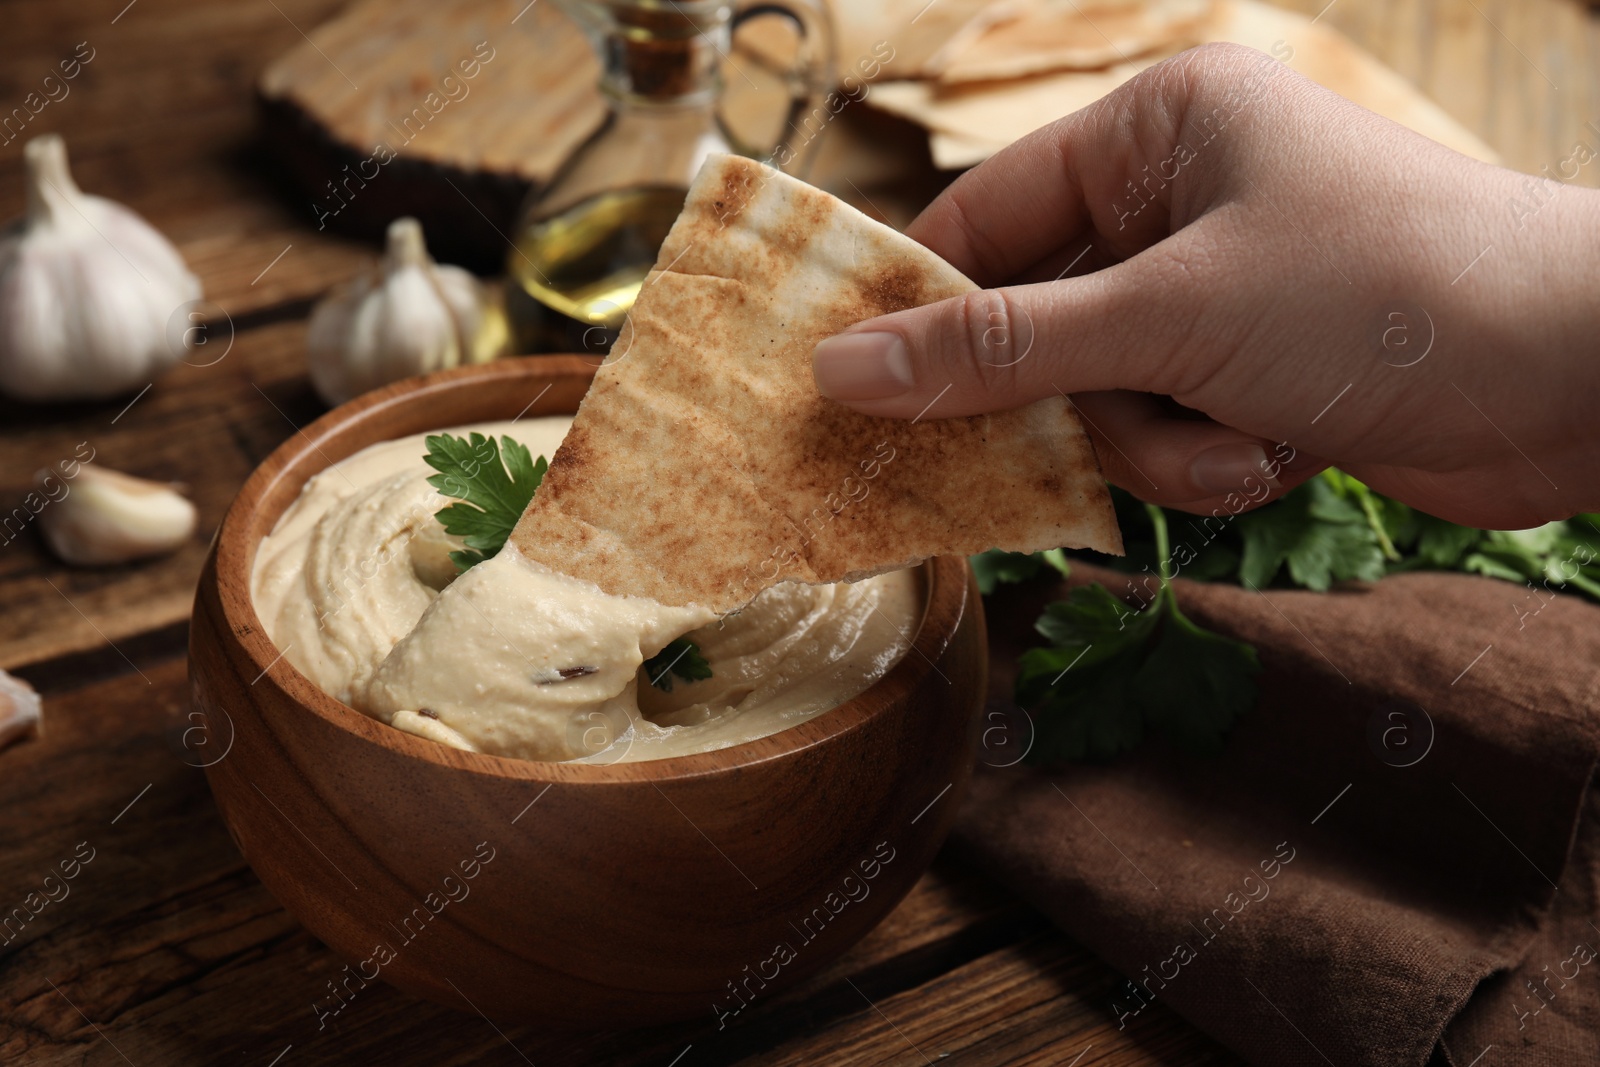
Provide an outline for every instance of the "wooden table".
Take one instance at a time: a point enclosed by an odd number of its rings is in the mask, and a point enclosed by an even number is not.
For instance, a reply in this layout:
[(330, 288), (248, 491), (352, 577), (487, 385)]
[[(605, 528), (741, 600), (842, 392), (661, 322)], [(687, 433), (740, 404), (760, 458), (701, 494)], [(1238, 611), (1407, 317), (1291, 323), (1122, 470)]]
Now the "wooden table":
[[(201, 511), (201, 536), (171, 559), (97, 572), (69, 570), (47, 556), (33, 531), (0, 546), (0, 665), (31, 679), (46, 694), (47, 737), (0, 752), (0, 909), (19, 907), (61, 861), (92, 854), (64, 898), (50, 903), (8, 943), (0, 933), (0, 1063), (97, 1064), (524, 1063), (552, 1064), (931, 1063), (950, 1055), (972, 1063), (1105, 1064), (1235, 1062), (1225, 1051), (1159, 1005), (1130, 1031), (1118, 1032), (1105, 1006), (1118, 976), (997, 884), (947, 854), (881, 928), (834, 966), (723, 1031), (697, 1023), (632, 1032), (550, 1035), (420, 1003), (377, 985), (323, 1031), (311, 1007), (343, 964), (279, 909), (243, 863), (178, 741), (186, 722), (185, 622), (206, 539), (249, 470), (294, 429), (322, 411), (304, 376), (304, 324), (312, 299), (371, 257), (372, 249), (316, 231), (308, 208), (284, 196), (252, 144), (250, 85), (262, 65), (339, 7), (338, 0), (271, 0), (221, 5), (190, 0), (90, 0), (70, 5), (22, 0), (9, 5), (1, 50), (0, 113), (8, 113), (83, 41), (94, 53), (68, 94), (31, 119), (27, 134), (56, 130), (67, 136), (79, 185), (129, 203), (177, 241), (220, 312), (201, 354), (137, 399), (41, 410), (0, 402), (0, 509), (21, 503), (32, 473), (89, 442), (106, 466), (187, 483)], [(1509, 164), (1530, 172), (1566, 157), (1585, 123), (1600, 116), (1600, 24), (1571, 0), (1334, 0), (1323, 16), (1388, 61), (1501, 151)], [(20, 138), (0, 145), (0, 211), (21, 210)], [(1315, 13), (1327, 0), (1294, 0), (1293, 6)], [(1600, 185), (1600, 170), (1586, 168), (1578, 180)]]

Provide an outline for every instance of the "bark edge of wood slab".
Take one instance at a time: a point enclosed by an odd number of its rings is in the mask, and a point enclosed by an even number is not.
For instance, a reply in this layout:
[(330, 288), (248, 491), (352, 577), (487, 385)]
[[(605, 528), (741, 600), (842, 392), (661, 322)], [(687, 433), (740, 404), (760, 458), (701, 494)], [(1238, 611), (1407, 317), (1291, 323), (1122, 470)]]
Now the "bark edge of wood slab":
[(981, 602), (964, 558), (932, 559), (920, 569), (927, 603), (910, 653), (862, 696), (780, 733), (733, 748), (671, 759), (601, 766), (527, 762), (459, 751), (390, 728), (328, 697), (283, 660), (252, 609), (248, 581), (256, 547), (312, 474), (376, 441), (483, 420), (573, 412), (589, 386), (595, 363), (578, 356), (538, 356), (448, 371), (387, 386), (333, 410), (276, 450), (249, 478), (219, 529), (197, 589), (190, 641), (190, 688), (217, 758), (205, 769), (219, 808), (240, 850), (272, 894), (307, 928), (352, 964), (317, 995), (327, 1010), (375, 979), (463, 1011), (566, 1028), (622, 1028), (734, 1010), (817, 971), (864, 936), (912, 888), (945, 837), (971, 774), (988, 663)]
[[(265, 169), (275, 177), (278, 189), (297, 217), (318, 230), (380, 243), (390, 221), (409, 214), (423, 224), (430, 252), (443, 261), (458, 264), (483, 274), (498, 274), (504, 270), (509, 249), (508, 236), (533, 183), (513, 173), (479, 169), (399, 155), (382, 168), (383, 181), (360, 182), (359, 168), (372, 155), (340, 140), (317, 123), (314, 116), (293, 100), (269, 97), (258, 86), (255, 98), (259, 152)], [(358, 182), (359, 195), (337, 200), (328, 185), (351, 180)]]

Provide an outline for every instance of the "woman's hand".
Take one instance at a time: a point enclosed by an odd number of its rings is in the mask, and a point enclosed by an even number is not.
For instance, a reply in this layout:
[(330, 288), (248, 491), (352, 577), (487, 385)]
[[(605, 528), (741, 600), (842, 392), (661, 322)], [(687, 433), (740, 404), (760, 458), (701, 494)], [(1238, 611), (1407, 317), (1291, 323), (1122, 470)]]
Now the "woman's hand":
[[(1077, 404), (1108, 478), (1146, 500), (1208, 513), (1264, 479), (1275, 495), (1334, 463), (1382, 492), (1437, 516), (1470, 525), (1514, 529), (1600, 506), (1600, 193), (1475, 162), (1345, 101), (1252, 49), (1214, 44), (1155, 66), (1104, 99), (1017, 142), (956, 182), (918, 218), (908, 232), (986, 288), (968, 296), (867, 321), (817, 346), (814, 371), (821, 392), (866, 413), (897, 417), (950, 417), (1007, 409), (1061, 393)], [(1548, 169), (1568, 180), (1591, 157), (1579, 154)]]

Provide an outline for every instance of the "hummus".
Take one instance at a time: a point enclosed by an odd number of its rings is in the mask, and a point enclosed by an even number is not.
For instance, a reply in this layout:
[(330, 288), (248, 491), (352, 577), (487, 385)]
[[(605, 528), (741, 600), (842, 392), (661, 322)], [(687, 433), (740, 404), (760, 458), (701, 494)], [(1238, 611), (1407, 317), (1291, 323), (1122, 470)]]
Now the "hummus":
[[(459, 748), (528, 759), (606, 762), (670, 757), (735, 745), (780, 731), (852, 698), (880, 679), (904, 654), (920, 620), (920, 583), (914, 570), (892, 572), (857, 583), (828, 586), (785, 584), (767, 590), (743, 610), (720, 619), (705, 610), (606, 594), (595, 585), (553, 572), (508, 547), (459, 576), (448, 553), (462, 547), (432, 516), (450, 502), (427, 485), (425, 434), (372, 446), (313, 477), (258, 550), (252, 578), (252, 599), (270, 637), (288, 661), (330, 695), (394, 727)], [(711, 678), (691, 682), (672, 675), (670, 691), (651, 684), (640, 666), (672, 640), (687, 634), (713, 669)], [(464, 427), (447, 432), (512, 436), (536, 455), (552, 456), (571, 420), (563, 417)]]

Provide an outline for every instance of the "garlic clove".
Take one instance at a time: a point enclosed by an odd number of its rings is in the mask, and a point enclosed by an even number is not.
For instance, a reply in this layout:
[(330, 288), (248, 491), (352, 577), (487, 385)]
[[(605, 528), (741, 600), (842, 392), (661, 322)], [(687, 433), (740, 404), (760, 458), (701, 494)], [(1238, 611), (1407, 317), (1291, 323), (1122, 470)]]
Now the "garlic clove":
[(0, 750), (13, 742), (40, 735), (42, 731), (42, 701), (36, 691), (24, 681), (0, 669)]
[(366, 350), (354, 351), (349, 340), (356, 314), (370, 288), (365, 279), (357, 279), (346, 293), (326, 298), (315, 306), (308, 322), (307, 339), (309, 376), (315, 392), (331, 407), (343, 402), (359, 391), (357, 377), (365, 375), (356, 365), (366, 363)]
[(64, 142), (54, 134), (31, 139), (24, 151), (28, 205), (24, 218), (0, 235), (0, 390), (22, 399), (38, 401), (103, 398), (146, 384), (182, 356), (187, 334), (168, 328), (175, 313), (201, 296), (200, 284), (169, 241), (131, 210), (104, 198), (84, 194), (70, 176)]
[(325, 401), (334, 406), (366, 391), (406, 377), (474, 362), (485, 362), (505, 352), (509, 334), (502, 315), (496, 320), (486, 288), (470, 273), (458, 267), (438, 264), (428, 255), (420, 222), (410, 217), (395, 220), (388, 229), (385, 254), (375, 270), (322, 300), (313, 311), (308, 331), (309, 372), (314, 388)]
[(365, 303), (357, 326), (372, 336), (377, 352), (406, 353), (415, 364), (408, 367), (409, 373), (423, 373), (458, 365), (461, 361), (462, 348), (458, 324), (440, 295), (428, 270), (408, 266), (390, 274), (381, 291)]
[(498, 287), (486, 286), (466, 270), (450, 266), (441, 266), (434, 279), (441, 296), (454, 313), (460, 329), (459, 335), (463, 353), (462, 363), (474, 364), (490, 362), (507, 352), (510, 342), (510, 327), (504, 311), (503, 294)]
[[(64, 495), (48, 503), (39, 515), (40, 530), (53, 552), (67, 563), (82, 566), (110, 565), (170, 553), (185, 543), (194, 531), (198, 515), (192, 503), (168, 485), (90, 465), (83, 467)], [(48, 469), (35, 474), (35, 484), (45, 490)]]

